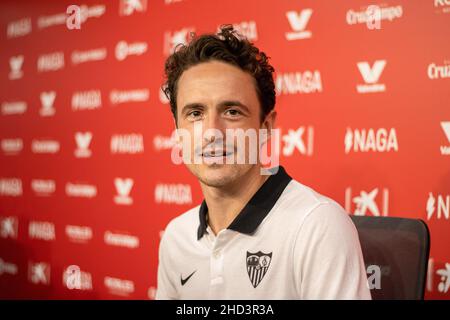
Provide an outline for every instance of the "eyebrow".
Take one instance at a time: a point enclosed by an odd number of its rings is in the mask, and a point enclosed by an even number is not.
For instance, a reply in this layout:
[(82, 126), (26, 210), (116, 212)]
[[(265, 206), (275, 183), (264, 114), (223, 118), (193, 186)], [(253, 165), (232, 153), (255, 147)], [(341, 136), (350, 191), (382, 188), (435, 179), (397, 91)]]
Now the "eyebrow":
[[(241, 102), (237, 100), (224, 100), (217, 105), (218, 108), (221, 109), (225, 107), (233, 106), (237, 106), (243, 108), (246, 112), (250, 113), (250, 109), (244, 104)], [(201, 103), (193, 102), (195, 103), (189, 103), (184, 106), (181, 111), (182, 114), (185, 114), (188, 110), (197, 109), (204, 109), (205, 105)]]

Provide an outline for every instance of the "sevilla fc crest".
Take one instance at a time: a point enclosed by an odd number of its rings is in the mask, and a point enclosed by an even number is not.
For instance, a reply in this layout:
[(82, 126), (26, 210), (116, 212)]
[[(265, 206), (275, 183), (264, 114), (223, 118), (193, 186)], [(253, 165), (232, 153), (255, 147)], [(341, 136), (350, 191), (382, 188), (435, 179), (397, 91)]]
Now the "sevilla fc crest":
[(265, 275), (270, 265), (271, 260), (272, 256), (272, 252), (267, 254), (260, 251), (256, 253), (252, 253), (247, 251), (247, 259), (246, 257), (247, 270), (250, 280), (255, 289), (259, 284)]

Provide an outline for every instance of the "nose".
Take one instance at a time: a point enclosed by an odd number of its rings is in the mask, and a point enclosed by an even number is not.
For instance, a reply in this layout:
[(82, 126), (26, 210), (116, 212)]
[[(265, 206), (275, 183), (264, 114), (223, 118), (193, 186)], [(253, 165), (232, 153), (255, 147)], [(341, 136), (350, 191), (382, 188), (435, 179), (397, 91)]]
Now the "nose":
[(224, 138), (224, 134), (225, 128), (223, 119), (221, 119), (220, 115), (216, 112), (210, 112), (206, 117), (203, 124), (204, 126), (204, 134), (203, 132), (204, 139), (206, 143), (210, 143), (219, 140), (223, 140)]

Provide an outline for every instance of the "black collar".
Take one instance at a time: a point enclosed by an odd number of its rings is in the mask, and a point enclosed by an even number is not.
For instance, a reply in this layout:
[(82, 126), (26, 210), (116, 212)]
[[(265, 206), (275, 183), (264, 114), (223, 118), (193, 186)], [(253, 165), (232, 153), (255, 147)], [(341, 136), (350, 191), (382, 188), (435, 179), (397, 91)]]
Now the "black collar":
[[(247, 234), (253, 234), (257, 228), (270, 211), (277, 201), (287, 185), (292, 179), (286, 172), (282, 166), (279, 166), (276, 174), (269, 177), (254, 195), (229, 226), (228, 229)], [(207, 228), (207, 224), (206, 217), (208, 209), (204, 199), (199, 210), (199, 218), (200, 222), (197, 233), (198, 240), (201, 239)]]

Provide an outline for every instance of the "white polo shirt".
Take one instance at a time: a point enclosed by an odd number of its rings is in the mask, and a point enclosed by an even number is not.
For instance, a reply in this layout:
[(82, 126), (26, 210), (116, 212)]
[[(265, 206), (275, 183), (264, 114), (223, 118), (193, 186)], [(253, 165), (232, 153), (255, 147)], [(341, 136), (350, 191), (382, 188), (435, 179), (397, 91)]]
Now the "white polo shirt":
[(370, 292), (367, 285), (367, 277), (357, 231), (349, 216), (339, 204), (292, 179), (283, 168), (279, 167), (278, 173), (269, 177), (238, 215), (228, 228), (221, 231), (215, 236), (206, 221), (207, 207), (205, 201), (200, 205), (173, 219), (168, 225), (161, 240), (159, 251), (158, 279), (156, 299), (371, 299)]

